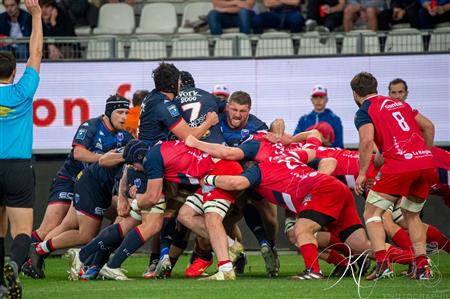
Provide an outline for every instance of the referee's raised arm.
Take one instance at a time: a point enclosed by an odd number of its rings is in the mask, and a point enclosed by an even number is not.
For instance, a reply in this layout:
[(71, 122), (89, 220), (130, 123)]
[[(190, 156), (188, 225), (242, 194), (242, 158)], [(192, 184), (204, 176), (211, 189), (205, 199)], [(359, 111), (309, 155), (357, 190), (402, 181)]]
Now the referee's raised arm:
[(29, 49), (30, 55), (26, 65), (32, 67), (39, 73), (40, 69), (41, 59), (42, 61), (43, 43), (43, 32), (41, 14), (41, 9), (39, 5), (38, 0), (26, 0), (25, 3), (28, 11), (32, 16), (32, 33), (30, 38)]

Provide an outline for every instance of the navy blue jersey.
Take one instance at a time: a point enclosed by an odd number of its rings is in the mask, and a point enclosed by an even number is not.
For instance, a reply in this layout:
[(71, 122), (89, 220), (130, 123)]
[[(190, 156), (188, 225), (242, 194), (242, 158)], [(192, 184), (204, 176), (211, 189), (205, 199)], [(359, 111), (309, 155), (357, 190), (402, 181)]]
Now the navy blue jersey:
[(103, 167), (96, 163), (91, 164), (83, 170), (82, 175), (86, 175), (90, 177), (103, 192), (109, 194), (110, 192), (112, 197), (112, 192), (115, 185), (120, 180), (122, 176), (123, 164), (120, 164), (113, 167)]
[[(127, 191), (126, 189), (127, 195), (132, 186), (136, 186), (138, 195), (139, 194), (143, 194), (146, 192), (147, 186), (147, 178), (145, 174), (146, 173), (136, 171), (133, 167), (129, 166), (127, 168)], [(132, 197), (130, 196), (128, 195), (128, 197)]]
[(221, 129), (226, 143), (230, 146), (237, 146), (244, 141), (251, 135), (263, 130), (268, 130), (268, 126), (262, 121), (255, 116), (250, 114), (247, 122), (245, 126), (238, 129), (234, 129), (230, 127), (227, 121), (227, 113), (223, 113), (221, 116), (220, 123)]
[(77, 146), (81, 146), (94, 153), (103, 154), (113, 149), (125, 146), (133, 138), (131, 134), (126, 131), (121, 130), (119, 131), (111, 131), (106, 125), (103, 120), (103, 116), (99, 116), (99, 117), (91, 119), (79, 126), (72, 143), (73, 148), (66, 159), (65, 162), (57, 174), (60, 177), (66, 178), (74, 180), (77, 174), (87, 166), (87, 164), (83, 162), (75, 160), (73, 155), (74, 147)]
[[(192, 87), (188, 87), (180, 92), (180, 94), (174, 99), (174, 103), (176, 104), (184, 119), (188, 123), (190, 127), (195, 128), (201, 125), (205, 120), (208, 112), (215, 112), (219, 114), (223, 112), (224, 106), (217, 97), (201, 89)], [(224, 143), (224, 139), (218, 123), (217, 125), (213, 126), (202, 136), (201, 140), (206, 142), (215, 143)]]
[(160, 141), (167, 141), (170, 137), (170, 130), (178, 124), (183, 119), (176, 105), (163, 94), (157, 90), (155, 88), (144, 100), (141, 106), (140, 120), (139, 125), (139, 131), (138, 135), (139, 139), (151, 146)]

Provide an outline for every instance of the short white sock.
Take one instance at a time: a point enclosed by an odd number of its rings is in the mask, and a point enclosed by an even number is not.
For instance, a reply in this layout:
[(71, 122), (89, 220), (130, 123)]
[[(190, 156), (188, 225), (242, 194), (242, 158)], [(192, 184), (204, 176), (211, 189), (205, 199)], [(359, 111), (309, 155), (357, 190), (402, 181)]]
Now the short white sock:
[(230, 262), (227, 263), (222, 265), (218, 268), (219, 271), (224, 272), (232, 271), (233, 269), (233, 264)]

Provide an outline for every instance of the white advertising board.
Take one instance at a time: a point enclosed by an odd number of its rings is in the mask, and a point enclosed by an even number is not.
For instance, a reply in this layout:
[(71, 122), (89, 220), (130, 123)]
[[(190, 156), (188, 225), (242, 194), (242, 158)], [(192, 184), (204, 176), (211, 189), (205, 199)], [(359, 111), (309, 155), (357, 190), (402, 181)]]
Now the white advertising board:
[[(409, 88), (408, 102), (435, 123), (437, 144), (450, 145), (450, 54), (438, 54), (434, 55), (412, 55), (392, 56), (284, 59), (236, 60), (194, 60), (174, 62), (179, 69), (191, 71), (198, 87), (209, 91), (218, 83), (226, 84), (231, 91), (242, 90), (248, 92), (252, 98), (252, 113), (268, 123), (277, 118), (284, 118), (287, 125), (287, 131), (293, 133), (299, 117), (311, 111), (310, 93), (314, 84), (322, 84), (328, 89), (329, 97), (328, 107), (341, 117), (344, 129), (344, 144), (354, 146), (358, 143), (358, 136), (353, 121), (357, 107), (354, 103), (349, 83), (353, 76), (360, 71), (372, 72), (378, 80), (380, 94), (387, 94), (388, 83), (393, 79), (399, 77), (407, 81)], [(137, 89), (154, 89), (151, 73), (158, 63), (153, 61), (110, 61), (106, 62), (47, 62), (41, 66), (41, 80), (34, 102), (34, 140), (33, 149), (35, 153), (52, 152), (68, 152), (74, 133), (83, 120), (103, 114), (106, 97), (119, 91), (129, 99)], [(25, 68), (22, 63), (18, 68), (18, 78)]]

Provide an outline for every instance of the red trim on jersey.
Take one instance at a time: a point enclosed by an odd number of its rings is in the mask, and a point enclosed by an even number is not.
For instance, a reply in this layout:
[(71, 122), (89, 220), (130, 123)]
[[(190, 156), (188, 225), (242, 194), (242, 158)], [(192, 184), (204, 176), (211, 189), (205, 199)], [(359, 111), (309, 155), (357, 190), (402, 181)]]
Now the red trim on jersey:
[(81, 147), (85, 149), (87, 149), (86, 146), (85, 146), (81, 144), (76, 143), (72, 143), (72, 147)]
[(75, 210), (78, 212), (88, 217), (90, 217), (90, 218), (98, 221), (101, 222), (103, 217), (102, 216), (92, 215), (84, 211), (80, 210)]
[(170, 132), (171, 130), (172, 132), (172, 129), (178, 125), (183, 119), (181, 116), (178, 121), (168, 128)]
[(51, 201), (53, 202), (48, 202), (48, 205), (53, 205), (57, 204), (64, 205), (71, 205), (71, 202), (63, 201)]
[(58, 175), (58, 178), (65, 180), (71, 180), (71, 178), (64, 176)]

